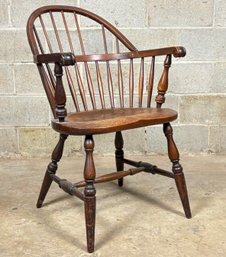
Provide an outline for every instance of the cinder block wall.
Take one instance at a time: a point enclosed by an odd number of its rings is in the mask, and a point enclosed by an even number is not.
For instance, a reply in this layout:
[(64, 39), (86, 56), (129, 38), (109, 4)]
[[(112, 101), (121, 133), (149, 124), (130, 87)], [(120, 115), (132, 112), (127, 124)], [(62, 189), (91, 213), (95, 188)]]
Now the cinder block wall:
[[(79, 6), (85, 8), (102, 16), (118, 27), (139, 49), (147, 49), (175, 45), (185, 46), (187, 50), (187, 56), (180, 60), (174, 60), (170, 73), (170, 82), (167, 100), (167, 105), (176, 109), (179, 113), (179, 118), (174, 124), (175, 138), (181, 152), (190, 153), (226, 153), (226, 0), (185, 0), (181, 1), (169, 0), (110, 0), (99, 0), (93, 1), (89, 0), (64, 0), (63, 4), (70, 5)], [(57, 134), (50, 129), (51, 115), (41, 82), (35, 66), (32, 62), (32, 58), (25, 31), (27, 18), (35, 8), (48, 4), (62, 4), (62, 0), (51, 0), (0, 0), (0, 130), (0, 150), (1, 156), (12, 156), (16, 155), (31, 156), (49, 156), (57, 140)], [(127, 151), (139, 154), (148, 153), (166, 153), (166, 141), (163, 135), (161, 126), (152, 127), (125, 132), (125, 147)], [(96, 136), (96, 153), (114, 154), (114, 135)], [(82, 153), (83, 141), (81, 137), (72, 137), (66, 144), (65, 155), (71, 155), (77, 153)]]

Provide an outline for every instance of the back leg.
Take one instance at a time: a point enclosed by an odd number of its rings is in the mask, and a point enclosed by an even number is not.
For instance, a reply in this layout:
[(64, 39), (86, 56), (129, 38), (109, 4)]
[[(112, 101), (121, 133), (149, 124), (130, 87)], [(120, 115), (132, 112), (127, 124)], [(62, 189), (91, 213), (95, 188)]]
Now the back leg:
[(46, 171), (41, 188), (38, 200), (36, 206), (37, 208), (41, 208), (47, 193), (51, 185), (52, 181), (52, 180), (49, 175), (49, 173), (53, 173), (55, 174), (58, 167), (57, 162), (59, 162), (61, 158), (63, 153), (64, 143), (68, 136), (69, 135), (66, 135), (60, 134), (60, 137), (58, 142), (52, 154), (52, 160), (49, 164)]
[[(123, 171), (124, 169), (124, 164), (123, 160), (124, 156), (123, 146), (124, 144), (122, 135), (121, 131), (117, 131), (115, 135), (115, 146), (116, 150), (115, 151), (115, 155), (116, 167), (117, 171)], [(123, 178), (119, 178), (121, 179), (118, 179), (118, 184), (121, 188), (123, 185)]]
[(183, 169), (180, 163), (179, 162), (179, 153), (175, 143), (173, 139), (173, 131), (171, 126), (170, 123), (165, 123), (163, 126), (164, 133), (167, 139), (168, 147), (168, 154), (173, 166), (172, 165), (172, 170), (175, 176), (175, 180), (177, 188), (183, 207), (185, 214), (187, 218), (191, 218), (191, 212), (190, 208), (188, 195), (187, 191), (185, 178), (184, 176)]

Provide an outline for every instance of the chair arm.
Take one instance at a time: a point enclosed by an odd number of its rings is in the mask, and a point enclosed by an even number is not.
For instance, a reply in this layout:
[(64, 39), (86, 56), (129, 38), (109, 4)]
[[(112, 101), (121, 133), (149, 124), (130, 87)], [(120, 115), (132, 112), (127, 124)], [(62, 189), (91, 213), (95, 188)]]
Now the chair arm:
[(82, 55), (76, 55), (75, 57), (75, 61), (77, 62), (81, 62), (100, 61), (105, 61), (118, 60), (134, 58), (139, 58), (155, 56), (167, 55), (171, 55), (171, 54), (175, 57), (183, 57), (186, 55), (186, 51), (184, 47), (178, 46), (176, 47), (171, 47), (155, 49), (138, 51), (134, 51), (121, 53), (105, 54)]
[(175, 57), (184, 57), (186, 54), (186, 49), (184, 47), (180, 46), (176, 46), (174, 47), (169, 47), (154, 49), (139, 51), (138, 54), (140, 55), (139, 57), (157, 56), (166, 55), (171, 55), (171, 54)]
[(34, 62), (38, 64), (43, 63), (58, 63), (62, 66), (67, 66), (74, 65), (75, 63), (75, 57), (73, 53), (67, 52), (69, 53), (57, 53), (45, 54), (41, 54), (34, 56)]

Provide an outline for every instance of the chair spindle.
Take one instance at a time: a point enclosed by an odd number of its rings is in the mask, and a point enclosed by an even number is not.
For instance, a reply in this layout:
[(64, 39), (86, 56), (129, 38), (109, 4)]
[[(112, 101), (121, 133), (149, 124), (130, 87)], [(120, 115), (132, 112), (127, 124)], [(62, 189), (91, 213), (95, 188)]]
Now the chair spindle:
[[(118, 62), (118, 84), (119, 90), (120, 106), (122, 108), (124, 108), (124, 100), (123, 85), (123, 80), (122, 71), (121, 62), (120, 60), (116, 61)], [(119, 53), (119, 42), (117, 38), (116, 40), (116, 45), (117, 53)]]
[[(64, 67), (68, 83), (72, 98), (75, 105), (76, 110), (79, 111), (80, 111), (78, 102), (74, 86), (73, 81), (71, 77), (71, 75), (68, 67)], [(63, 49), (63, 47), (60, 38), (59, 34), (54, 17), (52, 12), (49, 12), (54, 30), (56, 38), (60, 52), (64, 52)], [(67, 35), (70, 35), (68, 29), (68, 28), (64, 14), (61, 12), (63, 19)], [(69, 42), (71, 48), (73, 49), (72, 43), (70, 44)]]
[[(46, 66), (50, 79), (52, 83), (50, 83), (51, 87), (50, 86), (51, 91), (53, 91), (54, 93), (56, 81), (54, 77), (50, 67), (49, 64), (46, 64)], [(52, 49), (47, 32), (44, 25), (41, 15), (40, 14), (39, 18), (41, 25), (43, 29), (44, 34), (48, 44), (50, 50), (52, 50)], [(44, 49), (42, 45), (41, 41), (39, 37), (35, 26), (33, 26), (35, 37), (37, 41), (42, 54), (44, 54)]]
[(63, 52), (63, 49), (62, 45), (58, 31), (55, 21), (54, 17), (51, 11), (49, 12), (52, 23), (54, 30), (57, 41), (59, 48), (60, 52)]
[[(88, 88), (93, 109), (96, 109), (96, 104), (94, 92), (94, 89), (92, 81), (90, 72), (89, 67), (87, 62), (84, 62), (86, 76)], [(80, 43), (81, 50), (83, 55), (85, 54), (85, 49), (83, 39), (82, 37), (80, 28), (77, 16), (77, 15), (74, 11), (74, 16), (77, 30)]]
[[(84, 109), (87, 110), (88, 110), (85, 96), (85, 92), (81, 77), (78, 65), (79, 64), (75, 63), (75, 71), (78, 85), (80, 94), (81, 94), (81, 97)], [(67, 22), (63, 11), (61, 11), (62, 16), (68, 40), (71, 52), (74, 54), (76, 54), (75, 53), (71, 37), (70, 32), (68, 28)], [(73, 100), (75, 104), (78, 103), (78, 102), (74, 85), (72, 80), (70, 78), (70, 81), (73, 83), (69, 84), (70, 88), (70, 91), (72, 95)], [(75, 20), (76, 24), (76, 27), (78, 27), (78, 23), (76, 14), (74, 13)], [(77, 111), (80, 111), (79, 105), (76, 107)], [(79, 32), (80, 34), (80, 29)], [(71, 76), (69, 77), (71, 78)]]
[[(110, 67), (109, 61), (106, 61), (107, 75), (108, 86), (110, 99), (111, 104), (111, 108), (114, 108), (115, 107), (114, 100), (113, 85), (111, 72)], [(104, 46), (105, 53), (107, 54), (108, 52), (106, 37), (105, 29), (103, 25), (102, 26), (102, 31)]]
[(75, 61), (75, 69), (77, 81), (79, 89), (79, 90), (81, 97), (84, 109), (86, 111), (88, 110), (87, 103), (85, 95), (85, 92), (83, 84), (81, 77), (81, 76), (78, 65)]
[(155, 56), (152, 57), (152, 61), (151, 63), (149, 76), (148, 89), (147, 103), (147, 107), (151, 107), (151, 100), (153, 89), (154, 78), (155, 64)]
[(68, 28), (68, 26), (64, 12), (65, 11), (61, 11), (61, 13), (63, 21), (67, 36), (71, 52), (74, 53), (74, 48), (73, 46), (71, 37), (70, 32)]
[(139, 107), (142, 107), (143, 95), (144, 79), (144, 58), (141, 58), (140, 70), (139, 81)]
[(39, 15), (39, 19), (43, 30), (46, 41), (49, 49), (50, 53), (53, 53), (53, 51), (51, 43), (46, 29), (41, 15)]
[(103, 84), (101, 76), (100, 69), (98, 61), (95, 61), (96, 70), (97, 76), (98, 88), (100, 96), (101, 104), (101, 105), (103, 109), (107, 108), (105, 106), (105, 100), (104, 95)]
[(68, 67), (67, 69), (67, 66), (65, 70), (68, 83), (70, 92), (75, 106), (77, 112), (80, 112), (80, 109), (76, 93), (74, 86), (73, 80), (70, 73)]
[(55, 66), (54, 70), (56, 78), (56, 88), (55, 92), (56, 110), (56, 115), (61, 123), (62, 122), (63, 122), (65, 117), (67, 114), (67, 112), (65, 106), (66, 100), (66, 96), (62, 81), (63, 71), (63, 70), (60, 64), (56, 63)]
[(130, 61), (129, 76), (129, 105), (131, 109), (133, 106), (134, 90), (134, 69), (133, 60), (131, 57)]
[(84, 43), (82, 37), (80, 28), (77, 16), (77, 15), (74, 11), (74, 17), (77, 30), (80, 44), (82, 54), (84, 55), (85, 53)]

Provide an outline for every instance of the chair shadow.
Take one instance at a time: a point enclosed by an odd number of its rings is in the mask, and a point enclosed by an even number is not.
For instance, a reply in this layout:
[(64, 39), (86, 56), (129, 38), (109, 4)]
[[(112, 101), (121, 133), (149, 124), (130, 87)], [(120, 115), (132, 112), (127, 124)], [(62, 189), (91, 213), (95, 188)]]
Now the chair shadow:
[[(120, 189), (112, 193), (115, 195), (117, 195), (125, 193), (131, 194), (131, 197), (135, 197), (140, 200), (155, 206), (161, 209), (168, 211), (177, 215), (185, 218), (185, 214), (181, 211), (177, 211), (169, 205), (159, 199), (154, 198), (141, 191), (132, 188), (125, 185), (125, 186), (117, 188)], [(127, 221), (129, 227), (129, 222), (126, 215), (125, 219), (118, 224), (115, 224), (111, 230), (105, 230), (106, 232), (102, 234), (98, 241), (96, 244), (96, 250), (100, 249), (106, 242), (110, 241), (118, 234), (120, 234), (120, 232), (126, 225)], [(79, 241), (79, 238), (75, 238), (75, 237), (71, 235), (60, 226), (58, 226), (60, 232), (56, 234), (71, 244), (74, 245), (82, 250), (86, 251), (86, 246), (84, 242)], [(211, 198), (200, 198), (200, 202), (196, 202), (196, 204), (192, 210), (193, 217), (195, 216), (207, 207), (210, 203)], [(55, 203), (63, 201), (72, 197), (68, 195), (63, 195), (43, 204), (43, 206), (48, 206)], [(56, 229), (56, 224), (51, 223), (51, 219), (47, 218), (48, 226)], [(114, 187), (118, 185), (114, 182), (109, 182), (110, 186)], [(180, 199), (178, 194), (178, 205), (182, 208)], [(109, 205), (109, 209), (112, 208), (112, 205)], [(111, 193), (108, 197), (113, 197)], [(100, 201), (102, 197), (98, 197)]]
[[(184, 213), (176, 210), (171, 207), (170, 205), (166, 204), (159, 199), (153, 198), (153, 196), (148, 195), (143, 192), (136, 190), (136, 191), (129, 187), (125, 186), (122, 189), (123, 192), (126, 192), (132, 195), (140, 200), (144, 201), (158, 207), (167, 211), (173, 212), (174, 213), (180, 216), (184, 217)], [(180, 205), (183, 209), (180, 199), (178, 194), (178, 202)]]
[(209, 196), (208, 198), (204, 197), (200, 197), (198, 203), (196, 200), (196, 202), (191, 209), (192, 213), (192, 216), (193, 218), (199, 214), (203, 212), (203, 210), (207, 209), (208, 206), (211, 206), (212, 199)]
[[(59, 237), (66, 242), (72, 245), (77, 247), (79, 249), (85, 252), (87, 250), (85, 242), (81, 241), (78, 233), (77, 236), (73, 236), (69, 231), (64, 229), (62, 225), (61, 227), (58, 223), (53, 223), (51, 218), (52, 217), (48, 216), (49, 218), (45, 220), (48, 222), (48, 226), (51, 230), (51, 231), (55, 233), (57, 237)], [(85, 232), (85, 227), (84, 229), (84, 234)]]
[(71, 198), (71, 196), (66, 194), (64, 195), (63, 195), (52, 200), (45, 202), (44, 202), (42, 207), (45, 207), (55, 203), (60, 202), (66, 199)]
[[(125, 192), (131, 194), (133, 198), (134, 197), (138, 198), (139, 200), (144, 201), (167, 211), (169, 211), (178, 215), (182, 217), (186, 218), (184, 214), (185, 213), (183, 213), (172, 208), (171, 206), (164, 203), (158, 199), (154, 199), (154, 198), (144, 194), (143, 192), (136, 191), (132, 189), (125, 186), (121, 187), (123, 188), (120, 188), (122, 192), (121, 193)], [(129, 226), (130, 221), (126, 215), (125, 218), (125, 219), (118, 224), (117, 224), (110, 230), (108, 229), (103, 235), (102, 233), (102, 238), (98, 240), (98, 242), (96, 244), (96, 249), (98, 249), (102, 247), (107, 242), (112, 240), (115, 236), (115, 235), (120, 234), (120, 231), (125, 227)], [(110, 182), (110, 183), (116, 185), (114, 186), (118, 186), (113, 182)], [(179, 204), (180, 203), (180, 199), (178, 199)], [(128, 225), (126, 224), (128, 221)], [(130, 214), (132, 217), (131, 213)]]
[[(111, 229), (105, 229), (105, 232), (101, 234), (101, 238), (99, 235), (99, 238), (95, 245), (96, 250), (100, 250), (100, 248), (108, 242), (112, 240), (116, 237), (116, 235), (120, 234), (122, 229), (125, 227), (128, 227), (131, 221), (131, 220), (127, 218), (129, 217), (125, 215), (124, 219), (119, 222), (121, 223), (114, 224), (113, 228)], [(108, 227), (108, 224), (107, 224), (103, 226), (106, 228)], [(104, 222), (103, 218), (102, 220), (102, 224)], [(130, 211), (131, 216), (134, 216), (131, 213)]]
[[(79, 236), (77, 237), (73, 236), (75, 235), (70, 234), (70, 231), (67, 230), (57, 222), (54, 222), (54, 221), (51, 214), (55, 211), (59, 210), (57, 209), (58, 210), (54, 210), (46, 212), (46, 215), (44, 211), (42, 214), (43, 216), (44, 214), (44, 223), (51, 231), (53, 233), (59, 238), (85, 252), (87, 250), (86, 248), (86, 244), (82, 241), (81, 241)], [(49, 206), (55, 203), (60, 202), (67, 199), (67, 200), (72, 199), (70, 200), (74, 200), (72, 196), (68, 195), (63, 195), (43, 204), (43, 208), (45, 206)], [(78, 205), (78, 202), (75, 207), (73, 201), (68, 208), (70, 208), (70, 209), (74, 207), (77, 208), (81, 208), (82, 203), (80, 200)], [(84, 229), (84, 234), (85, 232), (85, 227)]]

